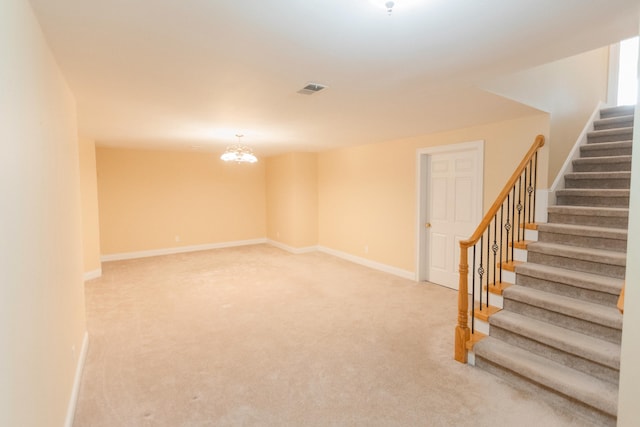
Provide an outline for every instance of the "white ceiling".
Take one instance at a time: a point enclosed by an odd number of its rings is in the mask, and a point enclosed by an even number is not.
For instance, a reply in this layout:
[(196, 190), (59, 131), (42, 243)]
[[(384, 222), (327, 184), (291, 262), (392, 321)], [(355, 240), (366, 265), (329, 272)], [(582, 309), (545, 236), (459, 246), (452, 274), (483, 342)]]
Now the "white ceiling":
[[(200, 146), (202, 150), (220, 150), (234, 141), (236, 132), (245, 133), (244, 143), (251, 145), (259, 156), (292, 151), (318, 151), (333, 147), (377, 142), (512, 118), (531, 113), (532, 109), (478, 89), (477, 82), (610, 44), (638, 33), (639, 0), (398, 0), (391, 16), (381, 6), (382, 0), (31, 0), (50, 45), (77, 99), (80, 132), (104, 145), (169, 148)], [(296, 93), (309, 81), (325, 84), (330, 88), (310, 96)]]

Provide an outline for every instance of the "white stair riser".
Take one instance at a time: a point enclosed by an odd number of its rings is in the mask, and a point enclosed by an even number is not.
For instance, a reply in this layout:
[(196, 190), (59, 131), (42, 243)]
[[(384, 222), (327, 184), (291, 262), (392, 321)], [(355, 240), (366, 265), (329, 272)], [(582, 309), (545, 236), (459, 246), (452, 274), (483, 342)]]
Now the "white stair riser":
[(514, 259), (517, 261), (526, 262), (527, 260), (527, 250), (521, 249), (515, 249), (514, 252)]
[[(489, 331), (490, 327), (489, 323), (478, 319), (476, 317), (474, 325), (474, 331), (482, 333), (486, 335), (489, 335)], [(471, 319), (468, 321), (471, 322)], [(469, 324), (470, 327), (470, 323)]]
[(516, 277), (515, 272), (514, 272), (503, 270), (502, 275), (502, 282), (506, 283), (515, 284), (515, 281)]
[(525, 232), (525, 240), (532, 241), (537, 241), (538, 239), (538, 231), (536, 230), (532, 230), (526, 229)]

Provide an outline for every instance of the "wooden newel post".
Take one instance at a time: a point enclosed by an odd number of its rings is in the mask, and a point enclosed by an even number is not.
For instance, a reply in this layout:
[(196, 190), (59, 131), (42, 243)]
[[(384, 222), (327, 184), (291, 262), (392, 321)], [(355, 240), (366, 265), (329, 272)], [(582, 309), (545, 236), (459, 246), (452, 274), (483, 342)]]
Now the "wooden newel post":
[(467, 353), (466, 344), (470, 337), (470, 330), (468, 326), (468, 263), (467, 256), (468, 248), (461, 244), (460, 247), (459, 283), (458, 296), (458, 323), (455, 332), (455, 352), (454, 356), (455, 360), (463, 363), (467, 363)]

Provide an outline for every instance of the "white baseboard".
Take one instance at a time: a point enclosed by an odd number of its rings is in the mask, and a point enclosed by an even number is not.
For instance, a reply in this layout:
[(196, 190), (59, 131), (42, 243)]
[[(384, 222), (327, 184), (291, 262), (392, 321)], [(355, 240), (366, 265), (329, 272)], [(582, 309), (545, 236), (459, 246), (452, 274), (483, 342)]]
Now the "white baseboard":
[(264, 238), (250, 240), (238, 241), (169, 248), (144, 251), (123, 253), (104, 255), (100, 258), (102, 262), (133, 259), (147, 257), (214, 249), (251, 245), (267, 243), (291, 253), (300, 254), (318, 251), (332, 255), (355, 263), (400, 277), (411, 280), (416, 280), (416, 276), (414, 272), (408, 271), (336, 250), (321, 246), (312, 246), (299, 248), (295, 248), (277, 241)]
[(302, 247), (300, 248), (293, 247), (277, 241), (269, 239), (267, 239), (267, 243), (271, 245), (291, 253), (296, 254), (300, 254), (314, 252), (318, 250), (317, 246)]
[(380, 263), (364, 258), (352, 255), (347, 253), (322, 246), (318, 246), (317, 250), (346, 260), (358, 264), (397, 276), (403, 278), (416, 281), (416, 273), (395, 267)]
[(85, 272), (84, 275), (84, 281), (86, 281), (101, 277), (102, 273), (102, 269), (100, 268), (94, 270)]
[(88, 332), (85, 332), (82, 343), (82, 347), (78, 358), (72, 392), (69, 400), (66, 419), (64, 426), (67, 427), (72, 427), (74, 420), (75, 413), (81, 380), (88, 349)]
[(121, 253), (105, 255), (101, 256), (101, 262), (111, 261), (124, 260), (148, 257), (181, 253), (198, 251), (233, 247), (268, 243), (266, 238), (260, 238), (258, 239), (226, 242), (207, 244), (189, 246), (185, 246), (152, 250), (133, 252)]

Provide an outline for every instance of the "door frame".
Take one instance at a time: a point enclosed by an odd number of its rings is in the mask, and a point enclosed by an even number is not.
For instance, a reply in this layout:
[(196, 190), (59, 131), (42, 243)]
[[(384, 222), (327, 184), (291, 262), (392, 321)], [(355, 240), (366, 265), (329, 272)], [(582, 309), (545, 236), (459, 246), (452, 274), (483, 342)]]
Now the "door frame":
[(478, 187), (476, 201), (476, 218), (472, 219), (479, 224), (484, 214), (483, 210), (484, 188), (484, 140), (472, 141), (417, 149), (417, 162), (416, 171), (417, 187), (416, 207), (417, 211), (416, 218), (416, 281), (429, 281), (429, 257), (427, 256), (430, 244), (425, 225), (429, 220), (428, 214), (431, 202), (431, 198), (428, 192), (430, 185), (429, 181), (431, 156), (435, 154), (441, 154), (465, 152), (475, 152), (477, 163), (476, 180)]

